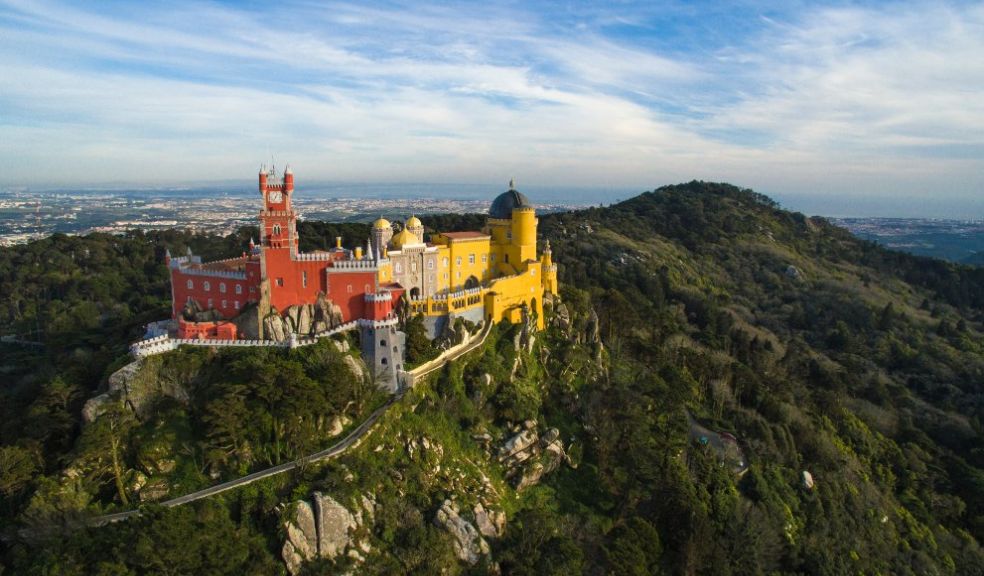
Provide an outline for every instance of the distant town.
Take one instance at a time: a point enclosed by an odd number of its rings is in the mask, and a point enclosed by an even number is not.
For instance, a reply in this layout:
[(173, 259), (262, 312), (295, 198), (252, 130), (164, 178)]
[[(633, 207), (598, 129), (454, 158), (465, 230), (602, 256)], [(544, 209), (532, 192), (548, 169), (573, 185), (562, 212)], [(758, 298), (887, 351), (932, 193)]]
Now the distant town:
[[(215, 187), (196, 189), (82, 190), (54, 190), (0, 189), (0, 246), (13, 245), (55, 233), (84, 234), (93, 232), (118, 233), (133, 229), (151, 230), (177, 227), (226, 235), (242, 226), (256, 224), (255, 192), (243, 190), (231, 192)], [(399, 216), (407, 214), (466, 213), (485, 213), (495, 187), (465, 187), (457, 198), (453, 186), (436, 184), (433, 198), (421, 192), (422, 185), (415, 185), (413, 192), (400, 193), (400, 185), (370, 186), (361, 185), (347, 191), (340, 187), (298, 195), (297, 206), (302, 219), (341, 222), (369, 222), (381, 216)], [(867, 240), (872, 240), (892, 249), (969, 264), (984, 265), (984, 220), (864, 217), (860, 218), (829, 218), (832, 222)], [(538, 203), (538, 212), (552, 212), (597, 205), (596, 198), (583, 197), (571, 202)]]
[[(210, 189), (194, 190), (101, 190), (55, 191), (0, 190), (0, 246), (13, 245), (55, 233), (80, 234), (99, 232), (115, 234), (134, 229), (148, 230), (173, 228), (177, 227), (226, 235), (245, 225), (255, 225), (259, 199), (255, 193), (243, 192), (228, 193)], [(298, 196), (295, 207), (299, 211), (301, 219), (338, 222), (355, 221), (371, 221), (382, 216), (403, 216), (407, 214), (466, 213), (483, 213), (488, 210), (490, 201), (500, 190), (489, 189), (486, 197), (476, 199), (389, 197), (377, 194), (369, 197), (312, 195), (306, 193)], [(573, 205), (539, 203), (539, 212), (550, 212), (580, 207)]]

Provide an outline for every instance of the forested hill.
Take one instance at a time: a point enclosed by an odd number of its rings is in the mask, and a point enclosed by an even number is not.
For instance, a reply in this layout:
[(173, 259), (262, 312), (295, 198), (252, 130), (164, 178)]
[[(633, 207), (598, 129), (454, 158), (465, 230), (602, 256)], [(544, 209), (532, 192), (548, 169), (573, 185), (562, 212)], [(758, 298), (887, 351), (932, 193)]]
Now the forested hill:
[[(981, 558), (978, 546), (984, 536), (984, 334), (984, 270), (889, 251), (818, 219), (785, 211), (765, 196), (725, 184), (693, 182), (661, 188), (613, 206), (541, 217), (541, 229), (562, 265), (561, 282), (589, 290), (617, 366), (620, 355), (662, 373), (670, 362), (686, 372), (690, 384), (684, 403), (736, 434), (749, 449), (752, 468), (737, 485), (743, 503), (734, 510), (716, 510), (715, 492), (696, 509), (707, 511), (718, 537), (757, 540), (766, 556), (791, 543), (798, 551), (772, 567), (823, 573), (874, 571), (901, 573), (909, 561), (915, 573), (978, 572)], [(817, 490), (795, 489), (804, 469), (817, 479)], [(769, 532), (782, 537), (769, 545)]]
[[(348, 554), (305, 562), (302, 574), (597, 574), (981, 574), (984, 566), (984, 270), (888, 251), (819, 219), (788, 212), (760, 194), (725, 184), (694, 182), (659, 189), (609, 207), (540, 216), (540, 245), (549, 240), (560, 275), (562, 301), (545, 303), (548, 329), (533, 337), (519, 326), (496, 325), (483, 347), (417, 386), (381, 420), (379, 431), (337, 461), (271, 479), (183, 509), (153, 509), (138, 520), (48, 538), (0, 543), (0, 559), (12, 574), (131, 574), (178, 566), (181, 573), (273, 573), (284, 570), (285, 522), (315, 491), (327, 494), (360, 518)], [(144, 505), (325, 447), (338, 423), (358, 420), (379, 401), (351, 369), (358, 347), (343, 340), (296, 352), (178, 350), (147, 364), (138, 375), (144, 387), (186, 391), (143, 404), (139, 415), (122, 405), (82, 426), (81, 403), (105, 389), (105, 375), (123, 362), (124, 327), (166, 309), (166, 275), (154, 258), (165, 248), (234, 253), (250, 236), (246, 232), (224, 239), (172, 234), (54, 238), (1, 251), (3, 325), (20, 332), (37, 323), (31, 315), (56, 288), (64, 310), (81, 309), (89, 330), (63, 330), (46, 350), (5, 348), (0, 458), (3, 526), (49, 527), (68, 518)], [(467, 545), (471, 564), (461, 560), (461, 542), (442, 526), (453, 511), (482, 530), (487, 546)], [(338, 235), (362, 239), (366, 231), (310, 222), (300, 230), (310, 250)], [(545, 460), (548, 449), (521, 465), (509, 454), (519, 440), (560, 448), (564, 464)], [(422, 220), (443, 230), (475, 228), (479, 215), (445, 215)], [(128, 261), (138, 272), (118, 272)]]

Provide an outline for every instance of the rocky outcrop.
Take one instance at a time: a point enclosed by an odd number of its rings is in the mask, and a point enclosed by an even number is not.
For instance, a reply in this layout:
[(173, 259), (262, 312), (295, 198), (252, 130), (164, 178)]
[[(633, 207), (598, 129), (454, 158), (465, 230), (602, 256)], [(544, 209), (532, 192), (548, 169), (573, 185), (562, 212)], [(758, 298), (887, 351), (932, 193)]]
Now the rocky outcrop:
[(350, 536), (350, 530), (354, 530), (357, 526), (354, 516), (343, 506), (329, 496), (316, 492), (314, 496), (314, 508), (317, 521), (318, 535), (318, 551), (320, 556), (324, 558), (333, 558), (344, 552), (351, 541)]
[(237, 334), (239, 338), (254, 340), (259, 339), (259, 330), (260, 326), (259, 313), (259, 308), (253, 304), (249, 304), (244, 308), (242, 312), (230, 321), (237, 327)]
[(290, 574), (299, 574), (302, 563), (316, 557), (318, 553), (318, 537), (314, 513), (310, 504), (305, 501), (298, 501), (293, 516), (284, 523), (287, 537), (283, 545), (282, 556)]
[(506, 516), (504, 512), (491, 510), (486, 509), (480, 501), (474, 508), (475, 524), (480, 534), (487, 538), (498, 538), (502, 536), (505, 530)]
[(460, 516), (457, 505), (446, 499), (436, 513), (434, 521), (436, 525), (445, 529), (452, 535), (455, 552), (459, 559), (471, 565), (475, 565), (483, 556), (487, 556), (490, 552), (490, 548), (487, 542), (472, 524)]
[(331, 559), (346, 556), (360, 562), (371, 549), (369, 541), (357, 539), (355, 535), (364, 522), (374, 522), (376, 503), (369, 497), (363, 495), (357, 501), (354, 514), (330, 496), (315, 491), (312, 498), (313, 504), (305, 500), (297, 501), (293, 514), (284, 520), (285, 539), (281, 552), (283, 560), (290, 574), (295, 575), (300, 573), (303, 563), (317, 557)]
[(291, 305), (281, 315), (275, 308), (264, 318), (263, 323), (265, 337), (270, 340), (283, 341), (288, 340), (291, 335), (308, 336), (324, 332), (332, 329), (343, 323), (341, 308), (325, 298), (324, 293), (319, 293), (316, 302), (312, 304)]
[(274, 309), (269, 315), (265, 317), (263, 322), (265, 338), (269, 340), (280, 341), (286, 341), (290, 333), (289, 325)]
[(518, 492), (538, 483), (546, 475), (554, 471), (568, 458), (558, 429), (550, 428), (542, 436), (537, 434), (535, 421), (527, 421), (521, 430), (505, 442), (499, 449), (499, 459), (507, 468), (506, 477), (510, 479)]
[(97, 418), (115, 401), (122, 402), (124, 407), (133, 411), (140, 416), (145, 416), (154, 401), (162, 397), (170, 397), (185, 405), (190, 401), (188, 393), (180, 384), (169, 378), (159, 378), (157, 371), (152, 367), (161, 360), (156, 359), (138, 359), (124, 366), (109, 376), (107, 383), (107, 391), (88, 400), (83, 407), (82, 414), (84, 424), (91, 423)]

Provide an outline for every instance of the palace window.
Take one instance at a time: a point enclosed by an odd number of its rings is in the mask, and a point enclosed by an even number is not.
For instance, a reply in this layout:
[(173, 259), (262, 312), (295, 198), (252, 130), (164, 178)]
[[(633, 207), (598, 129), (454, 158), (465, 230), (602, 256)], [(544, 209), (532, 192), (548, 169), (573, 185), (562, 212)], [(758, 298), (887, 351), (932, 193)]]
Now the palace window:
[(224, 282), (219, 284), (219, 289), (220, 293), (226, 293), (226, 285)]
[(209, 298), (207, 301), (207, 307), (208, 309), (212, 309), (214, 306), (213, 299)]
[(240, 294), (242, 294), (242, 285), (238, 284), (237, 284), (235, 288), (235, 291), (237, 295)]
[(456, 265), (459, 266), (462, 264), (462, 259), (459, 255), (457, 258), (456, 256)]
[(273, 226), (273, 235), (280, 235), (281, 233), (281, 226), (278, 224)]
[(443, 265), (444, 267), (448, 267), (449, 263), (449, 259), (446, 257), (444, 257), (443, 260)]
[(234, 300), (234, 309), (239, 310), (240, 306), (240, 301), (236, 300), (235, 302)]
[(221, 302), (221, 306), (224, 310), (225, 309), (228, 307), (227, 302), (227, 300), (222, 300)]
[(446, 271), (443, 275), (443, 279), (446, 280), (448, 280), (449, 276), (447, 272)]
[(348, 285), (347, 286), (347, 293), (351, 294), (353, 292), (353, 288), (351, 284), (350, 284)]
[(189, 279), (186, 284), (187, 288), (188, 289), (192, 289), (194, 288), (194, 284), (193, 280)]
[(487, 263), (487, 254), (482, 254), (482, 258), (481, 259), (482, 263)]
[(249, 291), (251, 294), (255, 293), (256, 290), (255, 287), (251, 286), (249, 290)]
[(411, 271), (414, 273), (416, 273), (417, 269), (417, 265), (416, 261), (412, 261), (414, 262), (411, 262)]
[(461, 273), (459, 270), (456, 274), (456, 277), (459, 281), (461, 278)]
[(302, 271), (302, 287), (307, 287), (308, 281), (308, 276), (307, 271)]
[(504, 262), (508, 264), (509, 262), (509, 256), (510, 255), (506, 254), (504, 256)]
[(284, 280), (282, 277), (278, 277), (276, 280), (276, 285), (280, 287), (283, 287), (284, 285)]
[(530, 271), (530, 275), (533, 276), (536, 274), (536, 270), (535, 269), (531, 269)]
[(208, 292), (209, 290), (210, 292), (210, 282), (208, 281), (204, 281), (203, 286), (204, 291)]
[(380, 341), (380, 346), (386, 346), (387, 344), (386, 340), (384, 339)]
[(434, 264), (433, 260), (428, 260), (427, 263), (427, 269), (429, 270), (433, 270), (434, 268)]
[(475, 264), (475, 254), (469, 254), (469, 264)]
[(496, 254), (493, 253), (491, 256), (491, 261), (494, 263), (496, 260)]
[(401, 274), (402, 272), (402, 264), (401, 262), (397, 262), (395, 263), (395, 267), (394, 269), (396, 274)]
[(387, 358), (383, 357), (382, 359), (381, 357), (381, 364), (385, 366), (386, 364), (387, 366), (388, 362)]

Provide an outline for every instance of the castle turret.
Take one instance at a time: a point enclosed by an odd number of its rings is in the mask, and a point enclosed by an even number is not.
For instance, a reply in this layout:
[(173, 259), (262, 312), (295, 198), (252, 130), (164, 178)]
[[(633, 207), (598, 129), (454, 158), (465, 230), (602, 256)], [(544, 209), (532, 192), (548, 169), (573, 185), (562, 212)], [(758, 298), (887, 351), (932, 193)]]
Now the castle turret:
[(285, 169), (283, 178), (284, 190), (286, 193), (293, 192), (294, 188), (294, 176), (291, 168), (289, 164), (288, 164)]
[(265, 165), (261, 165), (259, 173), (259, 191), (261, 195), (265, 194), (267, 186), (268, 180), (268, 173), (265, 167)]
[(420, 219), (413, 215), (406, 221), (405, 228), (422, 242), (424, 238), (424, 227)]

